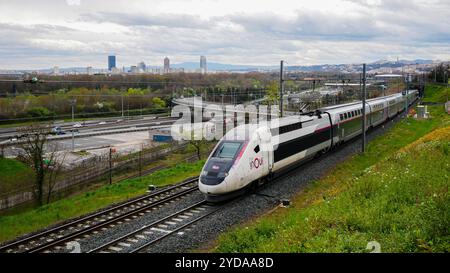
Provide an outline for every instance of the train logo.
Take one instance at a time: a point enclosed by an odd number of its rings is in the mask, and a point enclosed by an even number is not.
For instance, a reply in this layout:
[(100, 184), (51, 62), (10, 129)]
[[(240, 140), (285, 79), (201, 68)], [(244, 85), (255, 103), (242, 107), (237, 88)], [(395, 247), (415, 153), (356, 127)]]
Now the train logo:
[(250, 160), (250, 169), (254, 169), (253, 168), (257, 169), (261, 166), (263, 165), (263, 159), (262, 157), (260, 158), (256, 158), (252, 160)]

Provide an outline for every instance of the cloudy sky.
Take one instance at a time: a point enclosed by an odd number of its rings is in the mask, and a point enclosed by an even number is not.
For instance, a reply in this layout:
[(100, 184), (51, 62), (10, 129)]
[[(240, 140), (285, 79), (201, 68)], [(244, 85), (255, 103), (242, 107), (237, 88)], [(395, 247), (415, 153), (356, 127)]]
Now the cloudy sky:
[(48, 68), (57, 65), (61, 67), (81, 66), (106, 67), (106, 54), (117, 53), (118, 66), (133, 65), (142, 60), (151, 65), (162, 65), (163, 56), (169, 56), (172, 62), (198, 61), (200, 55), (207, 55), (208, 61), (235, 64), (276, 65), (282, 58), (290, 65), (305, 65), (331, 63), (358, 63), (375, 61), (381, 59), (431, 59), (450, 60), (450, 0), (343, 0), (339, 1), (323, 0), (111, 0), (0, 0), (0, 69)]

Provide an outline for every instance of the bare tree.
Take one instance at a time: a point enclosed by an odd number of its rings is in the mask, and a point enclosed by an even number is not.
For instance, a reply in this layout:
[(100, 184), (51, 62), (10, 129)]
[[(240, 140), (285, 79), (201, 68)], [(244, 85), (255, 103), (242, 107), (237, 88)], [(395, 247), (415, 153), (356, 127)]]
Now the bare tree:
[(50, 203), (51, 197), (53, 190), (57, 183), (57, 179), (63, 169), (63, 165), (65, 160), (66, 154), (65, 152), (58, 152), (58, 147), (57, 143), (51, 143), (53, 145), (47, 144), (49, 147), (45, 157), (46, 162), (46, 171), (47, 183), (46, 188), (47, 186), (47, 191), (46, 204)]
[(188, 141), (189, 145), (191, 145), (196, 151), (197, 156), (200, 161), (201, 159), (201, 153), (204, 147), (205, 149), (206, 145), (207, 147), (208, 141), (204, 139), (198, 140), (196, 140), (192, 139)]
[[(18, 157), (21, 160), (31, 167), (35, 175), (35, 189), (33, 192), (39, 205), (43, 205), (43, 199), (44, 195), (46, 175), (50, 172), (54, 172), (50, 167), (52, 160), (55, 162), (56, 150), (46, 152), (48, 140), (52, 128), (51, 124), (34, 124), (29, 126), (24, 127), (17, 129), (20, 136), (18, 145), (21, 151)], [(51, 177), (56, 177), (54, 173)], [(50, 191), (54, 187), (49, 187)]]
[(202, 127), (196, 127), (195, 124), (192, 124), (192, 127), (186, 131), (182, 133), (183, 139), (185, 141), (191, 146), (195, 149), (198, 160), (201, 160), (201, 155), (203, 148), (205, 148), (209, 142), (208, 140), (204, 138), (203, 134), (203, 124), (200, 124)]

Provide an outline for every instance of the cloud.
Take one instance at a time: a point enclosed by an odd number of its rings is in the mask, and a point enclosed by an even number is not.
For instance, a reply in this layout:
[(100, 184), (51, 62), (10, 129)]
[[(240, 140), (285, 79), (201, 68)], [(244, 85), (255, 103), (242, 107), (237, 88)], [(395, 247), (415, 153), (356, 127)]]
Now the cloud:
[(99, 12), (97, 13), (82, 14), (80, 17), (81, 20), (96, 22), (108, 22), (130, 27), (139, 26), (161, 26), (175, 28), (206, 29), (210, 27), (211, 21), (209, 20), (204, 20), (196, 16), (181, 14), (163, 14), (157, 15), (135, 14), (112, 12)]
[(206, 1), (202, 0), (181, 1), (175, 0), (166, 1), (155, 0), (150, 2), (136, 1), (81, 1), (80, 5), (70, 6), (64, 1), (44, 0), (37, 6), (31, 1), (0, 2), (0, 35), (8, 38), (0, 40), (0, 68), (68, 66), (90, 66), (105, 67), (107, 53), (117, 53), (119, 65), (132, 65), (142, 60), (151, 65), (161, 65), (163, 56), (170, 56), (172, 62), (197, 61), (199, 55), (207, 55), (209, 61), (242, 64), (258, 64), (271, 65), (284, 58), (290, 65), (301, 64), (341, 63), (371, 61), (389, 58), (417, 58), (450, 59), (450, 1), (433, 0), (427, 1), (417, 0), (407, 2), (396, 0), (345, 0), (339, 1), (317, 0), (313, 1), (253, 0)]

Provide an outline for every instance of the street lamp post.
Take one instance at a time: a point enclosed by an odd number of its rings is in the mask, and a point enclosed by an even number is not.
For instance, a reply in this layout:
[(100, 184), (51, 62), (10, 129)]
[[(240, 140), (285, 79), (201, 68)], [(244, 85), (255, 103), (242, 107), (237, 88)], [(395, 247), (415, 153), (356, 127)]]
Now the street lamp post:
[(75, 126), (74, 121), (74, 108), (76, 104), (76, 99), (71, 99), (70, 101), (72, 113), (72, 131), (71, 129), (72, 133), (72, 150), (73, 152), (75, 148), (74, 137), (74, 127), (75, 129), (74, 124)]
[(406, 79), (406, 83), (405, 100), (405, 118), (407, 118), (408, 114), (408, 108), (409, 104), (408, 101), (409, 87), (409, 83), (411, 79), (411, 75), (409, 74), (407, 74)]
[(121, 95), (121, 115), (123, 119), (124, 117), (124, 101), (123, 92)]

